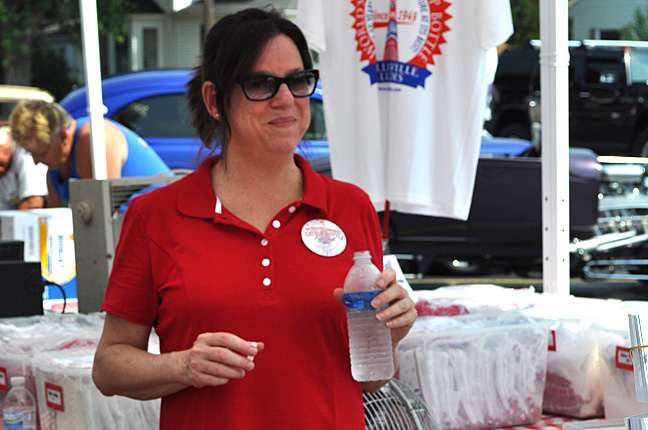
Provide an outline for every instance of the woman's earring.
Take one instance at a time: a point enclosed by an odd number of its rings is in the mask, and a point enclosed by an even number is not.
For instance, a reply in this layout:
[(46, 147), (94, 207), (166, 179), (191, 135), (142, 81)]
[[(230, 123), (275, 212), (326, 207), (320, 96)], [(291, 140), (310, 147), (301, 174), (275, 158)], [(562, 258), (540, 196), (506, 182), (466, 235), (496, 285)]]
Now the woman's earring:
[(215, 114), (215, 118), (218, 120), (220, 120), (220, 114), (218, 112)]

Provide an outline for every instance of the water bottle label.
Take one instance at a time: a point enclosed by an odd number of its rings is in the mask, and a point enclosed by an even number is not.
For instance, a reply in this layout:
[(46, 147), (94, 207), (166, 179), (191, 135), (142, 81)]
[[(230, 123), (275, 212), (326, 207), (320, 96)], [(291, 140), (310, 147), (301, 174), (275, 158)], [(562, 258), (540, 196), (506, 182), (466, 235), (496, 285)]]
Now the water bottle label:
[(381, 290), (374, 290), (370, 291), (353, 293), (345, 293), (344, 295), (345, 303), (347, 311), (357, 312), (368, 311), (377, 311), (371, 305), (371, 301), (379, 294), (383, 291)]
[(4, 425), (5, 429), (23, 429), (23, 411), (17, 411), (3, 410)]

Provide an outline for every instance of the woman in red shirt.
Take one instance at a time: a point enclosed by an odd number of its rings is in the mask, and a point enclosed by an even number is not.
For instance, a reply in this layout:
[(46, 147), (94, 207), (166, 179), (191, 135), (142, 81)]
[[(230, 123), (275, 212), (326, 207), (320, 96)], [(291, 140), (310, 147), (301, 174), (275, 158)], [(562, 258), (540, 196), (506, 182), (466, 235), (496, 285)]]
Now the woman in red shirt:
[[(187, 96), (197, 133), (208, 147), (213, 141), (221, 145), (221, 154), (207, 159), (198, 170), (178, 181), (134, 199), (126, 213), (103, 308), (107, 312), (104, 331), (96, 353), (93, 378), (102, 393), (143, 399), (162, 398), (160, 429), (364, 429), (362, 390), (375, 391), (387, 381), (357, 382), (351, 377), (346, 319), (341, 289), (355, 251), (371, 250), (374, 264), (383, 267), (378, 217), (368, 196), (356, 186), (319, 175), (294, 151), (310, 122), (309, 99), (318, 81), (302, 31), (273, 11), (250, 9), (222, 18), (207, 34), (201, 63), (189, 84)], [(386, 289), (371, 302), (376, 309), (388, 305), (376, 315), (391, 330), (395, 364), (398, 360), (398, 342), (408, 333), (417, 315), (411, 299), (396, 281), (393, 269), (384, 270), (376, 281), (377, 287)], [(146, 349), (152, 327), (160, 337), (160, 355), (149, 354)]]

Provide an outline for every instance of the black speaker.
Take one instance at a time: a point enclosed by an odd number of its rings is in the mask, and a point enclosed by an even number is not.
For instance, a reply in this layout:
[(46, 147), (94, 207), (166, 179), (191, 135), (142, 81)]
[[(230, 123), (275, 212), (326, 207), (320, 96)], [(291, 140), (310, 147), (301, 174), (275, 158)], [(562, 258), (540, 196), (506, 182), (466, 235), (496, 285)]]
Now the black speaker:
[(24, 241), (0, 241), (0, 261), (23, 261), (24, 257)]
[(42, 278), (40, 263), (36, 262), (0, 261), (0, 317), (16, 317), (21, 316), (44, 315), (43, 302), (44, 282)]

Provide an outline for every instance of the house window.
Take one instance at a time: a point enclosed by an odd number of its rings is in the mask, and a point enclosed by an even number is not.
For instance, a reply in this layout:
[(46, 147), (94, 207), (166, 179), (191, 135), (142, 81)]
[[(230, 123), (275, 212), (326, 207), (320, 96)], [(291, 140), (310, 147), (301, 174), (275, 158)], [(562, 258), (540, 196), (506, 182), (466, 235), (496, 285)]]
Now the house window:
[(144, 69), (155, 69), (159, 68), (158, 53), (158, 30), (155, 28), (144, 28), (143, 31), (143, 61)]
[(620, 35), (618, 30), (602, 30), (604, 29), (600, 30), (600, 39), (605, 40), (618, 40), (620, 39)]

